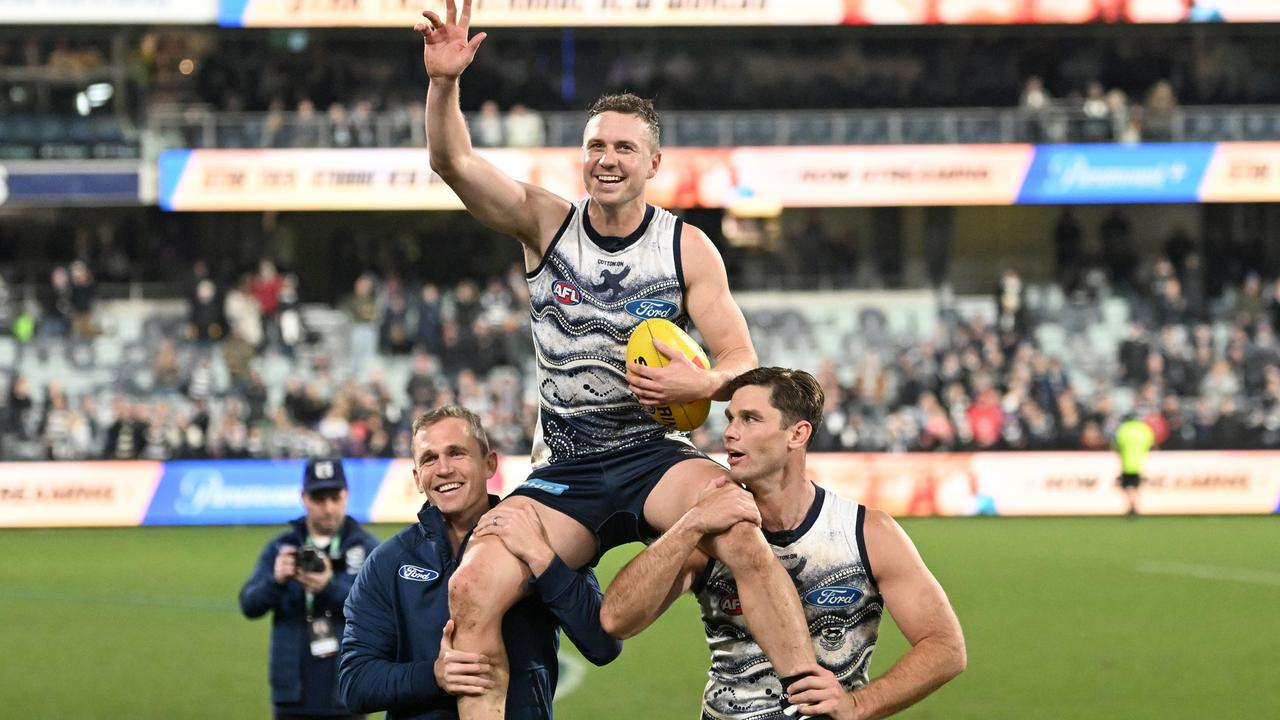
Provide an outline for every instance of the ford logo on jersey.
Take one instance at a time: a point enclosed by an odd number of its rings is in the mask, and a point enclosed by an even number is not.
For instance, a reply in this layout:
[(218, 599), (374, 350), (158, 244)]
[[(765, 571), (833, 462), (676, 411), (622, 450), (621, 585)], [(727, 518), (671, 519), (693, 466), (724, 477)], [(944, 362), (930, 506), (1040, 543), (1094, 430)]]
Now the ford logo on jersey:
[(419, 582), (427, 582), (435, 580), (439, 577), (439, 572), (413, 565), (402, 565), (399, 569), (398, 573), (401, 578), (408, 580)]
[(628, 313), (643, 320), (656, 318), (669, 319), (677, 314), (678, 308), (675, 303), (659, 299), (637, 299), (627, 303), (625, 308)]
[(856, 588), (844, 586), (830, 586), (817, 588), (805, 594), (804, 601), (811, 606), (826, 608), (836, 608), (847, 607), (854, 604), (862, 597), (863, 593)]
[(571, 305), (576, 305), (582, 302), (582, 297), (580, 291), (573, 285), (563, 280), (557, 280), (553, 285), (552, 292), (556, 300), (562, 304)]

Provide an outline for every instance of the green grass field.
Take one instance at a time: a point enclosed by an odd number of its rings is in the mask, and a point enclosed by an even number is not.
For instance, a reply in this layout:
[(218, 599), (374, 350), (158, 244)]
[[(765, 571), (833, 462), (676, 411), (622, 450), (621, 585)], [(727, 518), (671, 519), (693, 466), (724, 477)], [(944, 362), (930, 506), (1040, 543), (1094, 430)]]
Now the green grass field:
[[(951, 596), (966, 631), (970, 662), (966, 673), (902, 718), (1276, 718), (1280, 691), (1280, 517), (1243, 518), (939, 519), (905, 521), (904, 525)], [(7, 718), (222, 718), (267, 717), (266, 622), (242, 619), (234, 599), (261, 546), (277, 527), (0, 530), (0, 716)], [(557, 718), (696, 718), (707, 658), (695, 605), (686, 597), (607, 668), (588, 667), (580, 685), (557, 701)], [(883, 672), (906, 648), (895, 628), (884, 627), (872, 674)], [(600, 569), (605, 580), (636, 551), (638, 545), (613, 552)], [(384, 538), (398, 528), (379, 526), (374, 532)]]

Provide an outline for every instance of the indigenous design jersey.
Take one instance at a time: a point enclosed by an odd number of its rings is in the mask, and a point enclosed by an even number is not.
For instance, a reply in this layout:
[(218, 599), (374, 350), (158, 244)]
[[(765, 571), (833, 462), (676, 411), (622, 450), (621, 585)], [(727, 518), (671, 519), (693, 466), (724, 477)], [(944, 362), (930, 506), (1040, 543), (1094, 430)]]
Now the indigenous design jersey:
[(647, 204), (643, 221), (631, 235), (623, 238), (603, 237), (592, 228), (587, 214), (588, 198), (574, 205), (538, 267), (528, 275), (540, 407), (532, 457), (533, 466), (658, 440), (667, 435), (667, 430), (649, 417), (627, 387), (625, 348), (632, 329), (644, 319), (665, 318), (685, 328), (684, 285), (680, 261), (681, 221), (668, 211)]
[[(871, 573), (862, 539), (865, 507), (818, 488), (814, 504), (801, 527), (787, 533), (766, 533), (773, 551), (788, 572), (800, 594), (818, 662), (836, 676), (845, 689), (851, 691), (866, 684), (871, 657), (876, 645), (883, 603)], [(763, 651), (748, 634), (736, 584), (727, 567), (713, 560), (698, 595), (712, 662), (704, 695), (702, 718), (716, 720), (754, 720), (785, 717), (780, 710), (781, 683)]]

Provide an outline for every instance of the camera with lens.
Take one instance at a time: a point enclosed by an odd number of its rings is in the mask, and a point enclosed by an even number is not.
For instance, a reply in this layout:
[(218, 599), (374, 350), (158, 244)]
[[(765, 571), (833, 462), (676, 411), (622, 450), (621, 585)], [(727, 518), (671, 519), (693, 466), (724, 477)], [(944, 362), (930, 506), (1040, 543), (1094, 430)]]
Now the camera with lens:
[(295, 552), (295, 559), (298, 567), (301, 571), (311, 573), (319, 573), (324, 572), (325, 568), (324, 553), (318, 547), (309, 544), (304, 546)]

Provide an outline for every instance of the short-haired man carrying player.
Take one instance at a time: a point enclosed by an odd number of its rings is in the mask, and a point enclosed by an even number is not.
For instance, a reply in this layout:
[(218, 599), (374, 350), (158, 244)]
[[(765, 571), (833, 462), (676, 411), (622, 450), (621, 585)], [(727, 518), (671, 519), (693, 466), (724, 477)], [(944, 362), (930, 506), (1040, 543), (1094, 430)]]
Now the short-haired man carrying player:
[[(684, 439), (672, 439), (641, 407), (721, 396), (724, 383), (757, 363), (744, 317), (731, 297), (722, 259), (705, 234), (644, 201), (645, 184), (660, 167), (659, 128), (651, 103), (631, 95), (605, 96), (592, 109), (584, 132), (582, 173), (589, 198), (574, 203), (537, 186), (515, 181), (474, 152), (459, 104), (459, 81), (486, 34), (468, 38), (471, 3), (448, 0), (445, 19), (430, 11), (415, 29), (425, 37), (424, 62), (429, 79), (426, 120), (431, 166), (480, 222), (520, 240), (528, 272), (540, 398), (533, 476), (487, 518), (500, 523), (504, 512), (534, 506), (557, 553), (572, 567), (580, 567), (602, 550), (667, 529), (695, 502), (700, 491), (725, 473)], [(500, 624), (503, 613), (525, 591), (527, 570), (502, 544), (478, 535), (451, 583), (450, 602), (457, 628), (456, 648), (493, 658), (498, 681), (493, 693), (459, 702), (463, 718), (501, 718), (506, 679)], [(789, 676), (814, 663), (800, 604), (757, 526), (740, 523), (702, 541), (709, 554), (725, 561), (743, 581), (743, 602), (751, 628), (776, 668)], [(665, 368), (627, 367), (624, 346), (633, 327), (649, 316), (696, 324), (717, 367), (703, 370), (677, 354)]]
[[(617, 637), (631, 637), (646, 627), (682, 593), (691, 588), (698, 597), (713, 658), (701, 716), (717, 720), (777, 717), (777, 698), (785, 691), (789, 702), (802, 715), (861, 720), (887, 716), (915, 703), (962, 671), (967, 657), (961, 627), (943, 591), (904, 532), (890, 516), (826, 492), (804, 477), (806, 448), (822, 416), (823, 391), (808, 372), (759, 367), (732, 380), (724, 441), (733, 482), (743, 484), (755, 498), (754, 506), (709, 493), (660, 538), (627, 565), (608, 588), (600, 616), (605, 629)], [(819, 666), (807, 676), (784, 688), (741, 617), (740, 585), (724, 565), (701, 554), (696, 543), (704, 530), (746, 518), (756, 518), (803, 601)], [(868, 671), (882, 612), (886, 607), (913, 648), (883, 675), (869, 682)]]

